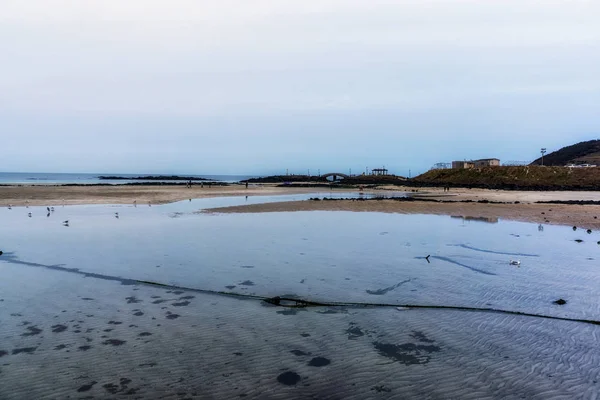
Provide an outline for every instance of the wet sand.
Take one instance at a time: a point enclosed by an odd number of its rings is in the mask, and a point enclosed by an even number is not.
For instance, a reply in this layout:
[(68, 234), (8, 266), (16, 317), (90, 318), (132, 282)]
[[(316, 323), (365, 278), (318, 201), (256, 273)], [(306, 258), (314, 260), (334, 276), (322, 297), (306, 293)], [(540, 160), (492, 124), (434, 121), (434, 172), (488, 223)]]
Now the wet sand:
[(190, 199), (211, 197), (273, 195), (316, 192), (314, 188), (281, 188), (274, 185), (252, 185), (247, 189), (242, 185), (214, 186), (206, 185), (202, 188), (199, 184), (187, 189), (184, 185), (125, 185), (103, 186), (60, 186), (46, 185), (0, 186), (0, 206), (22, 206), (26, 205), (35, 206), (77, 205), (96, 204), (131, 204), (135, 201), (140, 204), (163, 204)]
[(575, 226), (586, 229), (600, 229), (600, 205), (527, 204), (490, 204), (454, 202), (450, 203), (439, 203), (422, 201), (406, 202), (390, 200), (376, 200), (362, 201), (340, 200), (338, 201), (299, 201), (216, 208), (205, 210), (205, 212), (220, 213), (252, 213), (275, 212), (320, 211), (382, 212), (387, 213), (448, 215), (476, 219), (488, 220), (503, 219), (544, 224), (564, 225)]

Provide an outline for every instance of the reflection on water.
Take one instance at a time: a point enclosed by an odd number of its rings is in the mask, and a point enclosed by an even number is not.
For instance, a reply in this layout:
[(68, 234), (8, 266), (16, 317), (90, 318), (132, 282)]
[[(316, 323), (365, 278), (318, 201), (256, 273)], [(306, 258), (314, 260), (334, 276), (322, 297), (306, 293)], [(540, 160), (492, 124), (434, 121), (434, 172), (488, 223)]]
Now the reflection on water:
[(477, 216), (479, 217), (471, 216), (451, 216), (451, 218), (457, 219), (461, 219), (464, 221), (487, 222), (485, 223), (498, 223), (499, 219), (496, 217), (485, 217)]
[[(441, 216), (335, 212), (315, 212), (215, 215), (194, 213), (197, 209), (254, 202), (330, 197), (330, 193), (278, 197), (205, 199), (152, 207), (114, 206), (59, 207), (48, 217), (42, 207), (0, 209), (0, 306), (0, 398), (39, 398), (41, 394), (110, 396), (128, 394), (149, 397), (157, 391), (187, 393), (179, 397), (259, 397), (267, 390), (275, 399), (334, 395), (349, 398), (384, 396), (482, 398), (544, 393), (546, 397), (593, 393), (600, 360), (593, 350), (599, 328), (592, 325), (519, 316), (451, 311), (335, 307), (283, 308), (255, 300), (250, 296), (296, 298), (319, 302), (337, 302), (435, 305), (492, 308), (564, 317), (596, 320), (600, 318), (597, 266), (593, 260), (599, 250), (595, 239), (577, 243), (590, 235), (568, 228), (501, 221), (495, 225), (471, 224), (456, 230), (462, 221)], [(63, 374), (48, 373), (42, 368), (49, 359)], [(569, 379), (570, 386), (546, 379), (548, 374)], [(249, 298), (226, 297), (202, 292), (229, 292)], [(140, 284), (139, 280), (161, 283), (178, 287)], [(469, 391), (461, 383), (465, 376), (472, 382)], [(553, 303), (560, 298), (568, 300), (563, 306)], [(510, 264), (517, 257), (520, 268)]]

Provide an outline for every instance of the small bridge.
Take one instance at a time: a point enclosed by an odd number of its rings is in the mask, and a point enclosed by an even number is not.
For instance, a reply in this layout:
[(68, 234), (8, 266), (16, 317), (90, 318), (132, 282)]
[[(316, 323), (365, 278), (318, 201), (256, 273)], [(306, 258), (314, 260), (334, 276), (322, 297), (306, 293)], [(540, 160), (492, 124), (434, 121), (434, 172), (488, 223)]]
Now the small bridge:
[(334, 173), (329, 173), (321, 175), (320, 177), (324, 179), (330, 178), (330, 177), (335, 181), (337, 180), (349, 178), (350, 176), (346, 174), (341, 173), (337, 173), (333, 172)]

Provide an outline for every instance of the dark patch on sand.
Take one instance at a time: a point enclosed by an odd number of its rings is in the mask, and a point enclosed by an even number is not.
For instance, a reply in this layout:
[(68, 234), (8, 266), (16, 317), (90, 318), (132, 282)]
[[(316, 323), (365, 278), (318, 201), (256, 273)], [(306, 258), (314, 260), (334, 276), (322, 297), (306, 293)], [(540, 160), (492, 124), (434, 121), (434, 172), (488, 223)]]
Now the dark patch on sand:
[(149, 367), (153, 367), (157, 365), (157, 363), (155, 362), (151, 362), (149, 363), (139, 364), (140, 367), (144, 367), (148, 366)]
[(119, 321), (112, 321), (112, 320), (108, 322), (108, 324), (117, 325), (119, 325), (123, 323)]
[(311, 335), (307, 333), (301, 333), (300, 335), (303, 337), (310, 337)]
[(81, 351), (86, 351), (92, 348), (90, 347), (92, 346), (86, 345), (78, 347), (78, 350)]
[(27, 328), (27, 332), (26, 332), (20, 335), (23, 336), (32, 336), (40, 334), (43, 330), (38, 328), (36, 327), (38, 326), (30, 326), (28, 327)]
[(354, 323), (351, 323), (349, 328), (346, 331), (349, 340), (353, 340), (358, 338), (364, 336), (365, 334), (361, 329), (358, 325), (357, 327)]
[(419, 331), (414, 331), (409, 335), (413, 338), (419, 341), (419, 342), (428, 343), (434, 343), (434, 340), (429, 339), (423, 332)]
[(172, 303), (172, 306), (178, 307), (187, 306), (191, 303), (188, 301), (184, 301), (182, 302)]
[(306, 356), (310, 355), (310, 353), (306, 353), (302, 351), (298, 350), (291, 350), (293, 351), (289, 351), (296, 356)]
[(226, 286), (224, 287), (231, 290), (237, 287), (234, 285), (227, 285), (229, 286)]
[(149, 332), (140, 332), (142, 333), (138, 334), (138, 336), (143, 337), (150, 336), (153, 334)]
[(371, 390), (373, 390), (377, 392), (377, 393), (386, 392), (391, 392), (391, 389), (388, 388), (383, 385), (379, 385), (371, 388)]
[(103, 330), (105, 332), (110, 332), (115, 329), (112, 328), (108, 328)]
[(248, 265), (243, 265), (245, 266), (241, 266), (241, 268), (250, 269), (255, 268), (254, 266)]
[(296, 384), (301, 380), (300, 376), (296, 373), (291, 371), (289, 371), (279, 375), (277, 378), (277, 381), (283, 384), (288, 386), (292, 386)]
[(324, 311), (319, 311), (316, 313), (323, 314), (333, 314), (344, 313), (345, 310), (337, 309), (333, 309), (331, 308)]
[(183, 296), (178, 299), (180, 300), (190, 300), (195, 298), (195, 296), (189, 295), (187, 296)]
[(10, 316), (15, 317), (20, 317), (23, 315), (19, 313), (11, 313)]
[(8, 352), (4, 350), (0, 350), (0, 357), (2, 357), (9, 354), (8, 353)]
[(25, 348), (21, 348), (13, 349), (12, 352), (13, 355), (24, 353), (30, 354), (34, 353), (37, 348), (38, 347), (29, 347)]
[(161, 300), (156, 300), (151, 303), (153, 304), (160, 304), (165, 302), (168, 300), (159, 299)]
[(54, 325), (50, 328), (52, 328), (52, 332), (57, 333), (63, 332), (64, 331), (68, 329), (68, 327), (64, 325), (58, 324), (59, 325)]
[(180, 315), (169, 312), (167, 312), (166, 317), (166, 318), (171, 320), (176, 319), (180, 316)]
[(240, 283), (239, 284), (243, 286), (253, 286), (255, 285), (253, 281), (247, 280), (245, 281), (244, 281)]
[(323, 357), (317, 357), (313, 358), (309, 361), (308, 366), (319, 367), (321, 367), (329, 365), (332, 362), (328, 359)]
[(390, 286), (389, 287), (375, 290), (366, 290), (367, 293), (373, 295), (383, 295), (389, 292), (398, 288), (404, 284), (409, 282), (413, 279), (412, 278), (400, 282), (394, 285)]
[(83, 298), (80, 299), (87, 301), (90, 301), (95, 300), (93, 298), (85, 297)]
[(241, 356), (244, 354), (240, 352), (234, 352), (236, 353), (232, 353), (237, 356)]
[(144, 313), (140, 311), (137, 311), (132, 314), (135, 316), (143, 316), (144, 314)]
[(109, 339), (101, 343), (105, 345), (120, 346), (126, 343), (126, 341), (117, 339)]
[(185, 293), (184, 291), (176, 290), (177, 291), (173, 291), (172, 293), (178, 295), (184, 294)]
[(536, 254), (518, 253), (514, 253), (482, 249), (474, 247), (464, 244), (457, 244), (453, 245), (451, 244), (447, 246), (461, 247), (462, 248), (484, 253), (502, 255), (514, 256), (527, 257), (540, 257), (540, 256)]
[[(456, 265), (466, 268), (472, 271), (486, 275), (490, 275), (495, 276), (496, 274), (470, 266), (454, 260), (447, 257), (437, 256), (433, 256), (433, 255), (429, 257), (432, 259), (436, 259), (450, 263)], [(422, 259), (425, 257), (414, 257), (418, 259)]]
[(276, 312), (277, 314), (284, 315), (296, 315), (298, 312), (307, 310), (300, 308), (289, 308), (287, 309), (281, 310)]
[(60, 344), (62, 345), (58, 345), (53, 349), (56, 350), (61, 350), (69, 346), (65, 345), (66, 344)]
[(380, 355), (384, 356), (393, 360), (401, 362), (406, 365), (425, 364), (429, 362), (431, 357), (430, 354), (441, 350), (440, 347), (433, 345), (419, 345), (412, 343), (407, 343), (399, 345), (377, 342), (373, 342), (374, 347), (378, 351)]
[(78, 390), (77, 388), (77, 392), (86, 392), (92, 389), (93, 386), (99, 382), (93, 381), (91, 383), (81, 386)]
[(139, 303), (142, 301), (138, 299), (134, 296), (130, 296), (132, 297), (126, 297), (127, 303), (130, 304), (135, 303)]

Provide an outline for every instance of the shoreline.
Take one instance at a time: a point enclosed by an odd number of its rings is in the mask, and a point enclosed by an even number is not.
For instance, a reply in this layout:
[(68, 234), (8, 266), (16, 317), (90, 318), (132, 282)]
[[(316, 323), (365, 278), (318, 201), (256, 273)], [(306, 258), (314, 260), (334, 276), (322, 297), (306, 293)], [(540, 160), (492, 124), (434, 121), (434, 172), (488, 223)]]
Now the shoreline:
[(253, 213), (322, 211), (337, 212), (370, 212), (408, 214), (446, 215), (452, 217), (491, 223), (495, 223), (499, 220), (509, 220), (549, 225), (575, 226), (583, 229), (600, 230), (600, 205), (544, 204), (508, 204), (451, 202), (409, 201), (382, 200), (370, 201), (337, 200), (331, 201), (312, 201), (298, 201), (260, 204), (205, 209), (202, 213)]
[[(352, 200), (318, 201), (300, 201), (269, 203), (210, 209), (202, 212), (239, 213), (313, 211), (341, 211), (447, 215), (479, 220), (505, 219), (543, 224), (570, 225), (595, 230), (600, 229), (600, 204), (550, 204), (537, 202), (572, 202), (577, 201), (600, 202), (600, 192), (548, 191), (541, 192), (476, 189), (453, 189), (448, 192), (440, 188), (416, 188), (391, 186), (384, 186), (364, 191), (371, 194), (391, 195), (402, 192), (408, 193), (415, 200), (409, 201), (385, 200), (356, 201)], [(271, 196), (330, 192), (308, 187), (280, 187), (275, 184), (250, 184), (247, 190), (243, 184), (230, 184), (226, 186), (194, 185), (189, 189), (184, 185), (124, 185), (90, 186), (14, 185), (0, 186), (0, 207), (77, 205), (100, 204), (154, 204), (158, 205), (191, 199), (238, 196)], [(359, 192), (356, 188), (335, 189), (330, 193)]]

